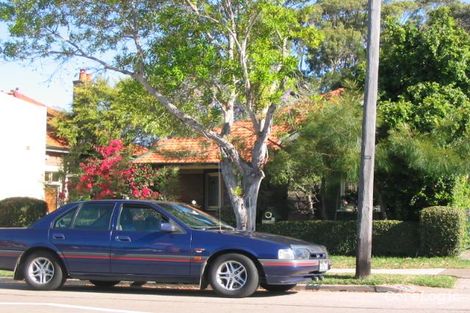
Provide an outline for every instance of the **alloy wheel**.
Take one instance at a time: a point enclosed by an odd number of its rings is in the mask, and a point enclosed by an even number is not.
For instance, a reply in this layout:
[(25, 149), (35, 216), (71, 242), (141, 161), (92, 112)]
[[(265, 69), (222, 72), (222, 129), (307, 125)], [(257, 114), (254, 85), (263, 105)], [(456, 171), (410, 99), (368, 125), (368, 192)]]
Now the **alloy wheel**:
[(44, 285), (48, 283), (53, 279), (55, 272), (55, 268), (53, 263), (49, 259), (42, 257), (38, 257), (33, 260), (30, 264), (28, 268), (28, 275), (36, 284)]
[(222, 287), (227, 290), (232, 291), (238, 290), (244, 287), (247, 281), (247, 271), (244, 265), (236, 261), (231, 260), (221, 263), (217, 270), (217, 283)]

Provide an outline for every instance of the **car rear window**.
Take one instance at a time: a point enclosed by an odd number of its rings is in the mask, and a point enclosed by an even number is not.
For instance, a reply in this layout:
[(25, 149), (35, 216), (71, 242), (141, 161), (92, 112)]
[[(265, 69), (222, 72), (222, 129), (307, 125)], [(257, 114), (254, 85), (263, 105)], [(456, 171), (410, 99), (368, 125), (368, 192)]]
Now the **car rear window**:
[(75, 218), (73, 229), (96, 230), (108, 230), (110, 227), (110, 223), (113, 210), (114, 206), (114, 203), (85, 203), (80, 209)]

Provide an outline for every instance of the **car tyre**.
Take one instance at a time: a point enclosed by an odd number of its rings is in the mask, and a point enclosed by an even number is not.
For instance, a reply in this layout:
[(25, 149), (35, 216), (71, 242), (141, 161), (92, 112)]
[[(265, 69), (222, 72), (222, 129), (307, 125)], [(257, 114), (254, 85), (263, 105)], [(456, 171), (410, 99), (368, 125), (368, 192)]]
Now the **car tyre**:
[(46, 251), (42, 251), (40, 252), (35, 252), (28, 256), (24, 264), (23, 270), (23, 274), (28, 285), (37, 290), (54, 290), (59, 288), (64, 284), (66, 277), (62, 266), (55, 255)]
[(261, 287), (271, 292), (285, 292), (292, 289), (292, 288), (296, 287), (296, 284), (280, 285), (272, 285), (261, 283)]
[(212, 287), (216, 293), (225, 297), (240, 298), (250, 296), (255, 292), (259, 285), (259, 275), (257, 267), (251, 259), (244, 255), (232, 253), (230, 254), (225, 254), (217, 257), (211, 265), (209, 271), (209, 280)]
[(94, 280), (90, 280), (91, 283), (97, 287), (102, 288), (111, 288), (121, 282), (119, 281), (108, 281)]

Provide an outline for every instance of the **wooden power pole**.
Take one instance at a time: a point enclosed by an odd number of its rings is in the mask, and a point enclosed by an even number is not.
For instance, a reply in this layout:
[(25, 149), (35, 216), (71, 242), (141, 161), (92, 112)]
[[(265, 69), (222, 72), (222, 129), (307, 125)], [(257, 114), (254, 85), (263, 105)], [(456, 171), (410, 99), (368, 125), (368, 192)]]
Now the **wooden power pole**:
[(368, 30), (367, 53), (367, 69), (363, 115), (362, 136), (360, 177), (359, 186), (358, 240), (356, 260), (356, 277), (361, 278), (370, 275), (371, 269), (372, 235), (373, 203), (374, 170), (375, 150), (376, 110), (378, 83), (379, 49), (381, 0), (368, 0)]

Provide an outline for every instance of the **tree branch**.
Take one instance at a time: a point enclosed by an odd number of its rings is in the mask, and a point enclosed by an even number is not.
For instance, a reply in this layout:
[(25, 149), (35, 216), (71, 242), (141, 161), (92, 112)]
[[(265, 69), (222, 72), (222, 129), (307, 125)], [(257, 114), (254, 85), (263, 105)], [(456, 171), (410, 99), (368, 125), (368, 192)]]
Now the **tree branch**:
[(271, 132), (271, 128), (273, 121), (275, 110), (276, 112), (277, 105), (273, 103), (269, 107), (266, 113), (266, 117), (265, 117), (261, 132), (258, 133), (256, 141), (252, 151), (252, 166), (256, 168), (262, 168), (267, 160), (267, 140)]
[[(82, 49), (77, 44), (70, 40), (65, 38), (56, 32), (50, 31), (51, 34), (72, 47), (77, 51), (71, 54), (74, 56), (81, 57), (82, 57), (93, 61), (98, 63), (104, 67), (106, 69), (112, 70), (123, 74), (132, 76), (134, 73), (131, 71), (126, 70), (112, 65), (98, 58), (88, 54)], [(60, 52), (61, 51), (48, 51), (51, 53), (58, 54), (67, 55), (68, 53), (64, 51)]]
[(162, 94), (152, 86), (150, 84), (141, 73), (133, 73), (132, 77), (136, 80), (169, 111), (174, 116), (183, 122), (187, 126), (200, 133), (207, 138), (212, 140), (222, 149), (227, 153), (228, 158), (240, 168), (240, 170), (243, 170), (244, 166), (239, 154), (235, 147), (225, 139), (213, 131), (205, 128), (196, 120), (189, 115), (183, 112), (170, 101), (167, 97)]

